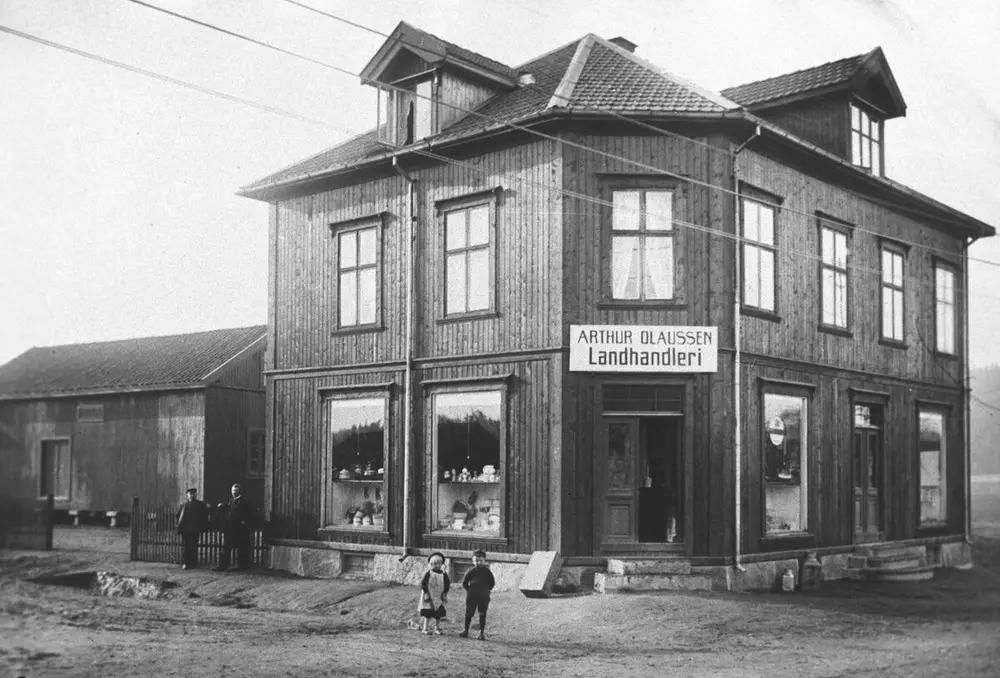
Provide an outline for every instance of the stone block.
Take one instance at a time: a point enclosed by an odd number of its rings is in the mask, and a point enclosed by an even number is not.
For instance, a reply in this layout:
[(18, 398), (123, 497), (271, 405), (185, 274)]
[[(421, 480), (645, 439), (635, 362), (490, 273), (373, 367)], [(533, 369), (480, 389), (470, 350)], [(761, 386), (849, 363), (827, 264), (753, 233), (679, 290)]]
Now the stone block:
[(691, 566), (689, 561), (685, 559), (608, 559), (607, 572), (611, 574), (691, 574)]
[(555, 551), (534, 551), (521, 579), (519, 588), (526, 597), (547, 597), (551, 595), (552, 586), (559, 574), (562, 563), (562, 557)]
[[(399, 554), (387, 553), (377, 553), (374, 558), (373, 580), (382, 581), (414, 586), (419, 586), (424, 575), (428, 568), (426, 556), (416, 555), (410, 555), (401, 560)], [(446, 570), (449, 574), (449, 578), (453, 578), (453, 569), (449, 560), (446, 560)]]
[(735, 571), (733, 585), (733, 590), (751, 590), (758, 589), (781, 590), (781, 578), (786, 569), (791, 569), (796, 575), (796, 585), (798, 585), (798, 574), (800, 565), (798, 559), (784, 559), (780, 560), (749, 563), (744, 563), (745, 572)]
[(959, 568), (963, 569), (972, 567), (973, 563), (973, 551), (972, 546), (964, 541), (956, 542), (941, 544), (937, 563), (939, 567)]
[(865, 559), (861, 556), (859, 565), (853, 565), (854, 559), (859, 557), (846, 553), (825, 555), (819, 558), (822, 568), (822, 576), (823, 580), (833, 580), (847, 578), (847, 568), (859, 568), (865, 566)]
[[(593, 589), (595, 574), (599, 571), (597, 567), (591, 566), (564, 566), (561, 570), (557, 582), (563, 587), (580, 591), (588, 591)], [(556, 588), (554, 584), (554, 593)]]

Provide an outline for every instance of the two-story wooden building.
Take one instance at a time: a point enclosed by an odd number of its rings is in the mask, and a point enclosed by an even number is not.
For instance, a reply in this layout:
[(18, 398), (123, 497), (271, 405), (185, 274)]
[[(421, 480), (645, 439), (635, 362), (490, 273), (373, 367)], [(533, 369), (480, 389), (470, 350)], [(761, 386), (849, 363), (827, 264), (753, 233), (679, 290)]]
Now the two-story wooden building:
[(817, 551), (828, 576), (839, 576), (859, 544), (918, 544), (935, 563), (968, 559), (966, 247), (992, 227), (884, 177), (886, 121), (905, 113), (905, 104), (881, 50), (714, 94), (642, 60), (630, 41), (587, 36), (511, 68), (403, 23), (362, 71), (362, 82), (380, 90), (376, 129), (243, 188), (240, 194), (270, 203), (267, 506), (276, 527), (275, 566), (315, 574), (369, 569), (378, 577), (406, 580), (433, 549), (458, 557), (484, 547), (509, 586), (534, 550), (559, 551), (567, 574), (611, 569), (598, 586), (629, 585), (629, 572), (701, 573), (730, 588), (765, 584), (808, 551)]

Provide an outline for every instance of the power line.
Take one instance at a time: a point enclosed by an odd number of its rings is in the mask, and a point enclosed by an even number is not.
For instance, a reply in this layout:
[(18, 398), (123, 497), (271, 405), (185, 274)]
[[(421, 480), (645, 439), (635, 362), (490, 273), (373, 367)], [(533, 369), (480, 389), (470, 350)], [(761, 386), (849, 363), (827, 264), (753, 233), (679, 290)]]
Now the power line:
[[(730, 157), (729, 151), (630, 117), (615, 111), (589, 106), (581, 106), (581, 108), (628, 122), (661, 135), (680, 139)], [(691, 183), (704, 186), (736, 196), (742, 196), (739, 192), (717, 185), (674, 174), (668, 171), (643, 164), (633, 160), (545, 135), (535, 130), (524, 130), (571, 146), (576, 146), (610, 158), (630, 163), (649, 170)], [(294, 0), (282, 0), (288, 3), (329, 18), (385, 38), (390, 38), (391, 35), (335, 14), (318, 9)], [(786, 212), (799, 214), (824, 221), (836, 222), (813, 213), (793, 209), (765, 201), (760, 201)], [(444, 104), (458, 110), (518, 129), (523, 129), (508, 122), (480, 114), (470, 109)], [(939, 249), (920, 243), (898, 240), (906, 245), (941, 253)], [(1000, 263), (968, 256), (969, 260), (1000, 267)], [(885, 236), (881, 233), (855, 226), (854, 230), (877, 236)], [(554, 96), (554, 92), (549, 92), (534, 85), (525, 86), (548, 96)], [(870, 197), (873, 201), (891, 208), (905, 209)], [(400, 44), (420, 47), (402, 39), (397, 39)], [(433, 100), (433, 96), (411, 93), (418, 97)], [(378, 84), (397, 90), (402, 89), (382, 82)], [(572, 96), (567, 101), (575, 101)], [(909, 207), (904, 211), (913, 211)]]
[(286, 116), (301, 121), (325, 126), (324, 122), (275, 107), (239, 97), (134, 66), (54, 42), (1, 25), (0, 31), (56, 49), (100, 62), (109, 65), (169, 83), (245, 105), (264, 111)]
[[(175, 78), (167, 76), (70, 47), (0, 25), (1, 31), (57, 49), (165, 82), (268, 112), (357, 136), (356, 132), (343, 127), (297, 114), (289, 111), (232, 95)], [(614, 207), (611, 201), (517, 176), (509, 172), (502, 175), (526, 185), (533, 185), (603, 207)], [(693, 222), (672, 218), (671, 223), (679, 227), (702, 232), (739, 243), (756, 243), (741, 235), (715, 229)], [(484, 173), (484, 169), (426, 150), (414, 149), (414, 153), (445, 163)], [(776, 246), (774, 251), (822, 262), (822, 256), (811, 252)], [(874, 276), (881, 275), (881, 271), (852, 265), (849, 270), (856, 273), (870, 274)], [(934, 287), (934, 283), (913, 283), (913, 287)], [(980, 297), (1000, 300), (1000, 297), (984, 294), (976, 294)], [(564, 216), (566, 212), (557, 212)]]
[[(564, 145), (622, 162), (681, 181), (719, 191), (738, 197), (742, 197), (739, 192), (714, 184), (678, 174), (628, 158), (590, 147), (536, 130), (524, 125), (492, 117), (458, 105), (437, 101), (436, 103), (490, 122), (533, 135)], [(128, 0), (136, 4), (195, 24), (216, 31), (319, 65), (352, 77), (362, 78), (360, 74), (338, 66), (313, 59), (280, 47), (239, 34), (176, 12), (170, 11), (140, 0)], [(361, 24), (307, 6), (293, 1), (296, 6), (302, 7), (379, 35), (385, 34)], [(765, 201), (759, 200), (786, 212), (798, 214), (835, 224), (839, 223), (821, 215), (784, 207)], [(896, 240), (909, 246), (941, 254), (954, 255), (931, 246), (903, 240)], [(418, 94), (390, 84), (378, 82), (379, 86), (434, 101), (432, 96)], [(975, 261), (1000, 268), (1000, 263), (968, 256), (969, 261)], [(885, 234), (855, 226), (853, 230), (881, 237)], [(686, 137), (655, 128), (659, 131), (686, 141), (700, 143)], [(599, 112), (611, 115), (610, 111), (594, 109)], [(410, 44), (401, 40), (401, 44)]]

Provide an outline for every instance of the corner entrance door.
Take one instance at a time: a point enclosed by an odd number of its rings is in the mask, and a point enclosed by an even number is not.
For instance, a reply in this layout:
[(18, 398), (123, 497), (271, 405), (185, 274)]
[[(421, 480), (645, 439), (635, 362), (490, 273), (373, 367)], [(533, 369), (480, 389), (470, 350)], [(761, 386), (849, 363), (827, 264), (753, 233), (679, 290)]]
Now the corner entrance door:
[(595, 468), (598, 490), (598, 543), (606, 545), (637, 544), (675, 544), (683, 542), (683, 486), (682, 459), (679, 440), (679, 419), (663, 417), (609, 417), (602, 420), (604, 438), (598, 442)]
[(855, 542), (867, 542), (883, 540), (882, 523), (882, 474), (883, 457), (882, 450), (881, 407), (872, 405), (855, 405), (852, 458), (853, 478), (854, 533)]

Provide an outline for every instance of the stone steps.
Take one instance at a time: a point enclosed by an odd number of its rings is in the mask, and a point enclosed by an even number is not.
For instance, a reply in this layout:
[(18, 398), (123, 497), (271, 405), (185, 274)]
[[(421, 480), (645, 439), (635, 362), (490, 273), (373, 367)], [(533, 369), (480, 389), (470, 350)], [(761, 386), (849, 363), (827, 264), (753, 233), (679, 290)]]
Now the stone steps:
[(679, 591), (712, 591), (712, 578), (704, 575), (690, 574), (623, 574), (595, 573), (594, 590), (598, 593), (608, 593), (634, 591), (660, 591), (664, 590)]
[(935, 565), (927, 564), (926, 547), (885, 544), (857, 546), (854, 555), (848, 558), (848, 567), (845, 572), (848, 578), (861, 581), (882, 582), (906, 582), (931, 580), (934, 576)]

